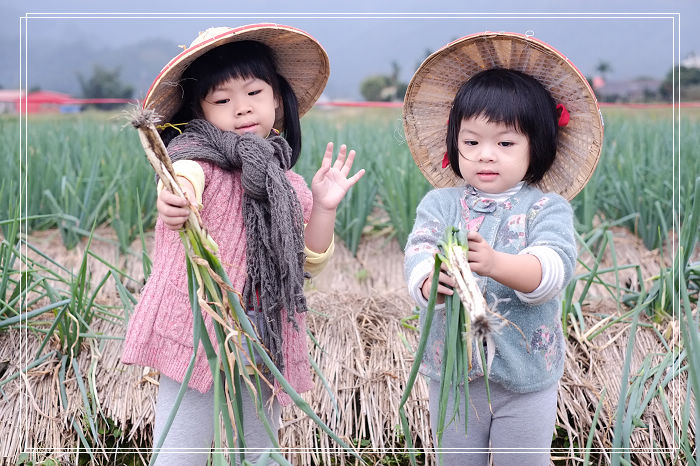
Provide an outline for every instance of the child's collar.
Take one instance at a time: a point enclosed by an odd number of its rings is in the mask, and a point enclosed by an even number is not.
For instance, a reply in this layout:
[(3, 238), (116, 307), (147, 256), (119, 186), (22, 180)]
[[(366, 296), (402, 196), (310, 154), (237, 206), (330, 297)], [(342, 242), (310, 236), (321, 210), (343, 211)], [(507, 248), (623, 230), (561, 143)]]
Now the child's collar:
[(507, 190), (500, 193), (487, 193), (480, 190), (470, 185), (467, 186), (467, 188), (472, 190), (471, 194), (481, 199), (488, 199), (493, 200), (498, 203), (502, 202), (506, 200), (516, 194), (521, 190), (525, 183), (523, 180), (511, 188)]

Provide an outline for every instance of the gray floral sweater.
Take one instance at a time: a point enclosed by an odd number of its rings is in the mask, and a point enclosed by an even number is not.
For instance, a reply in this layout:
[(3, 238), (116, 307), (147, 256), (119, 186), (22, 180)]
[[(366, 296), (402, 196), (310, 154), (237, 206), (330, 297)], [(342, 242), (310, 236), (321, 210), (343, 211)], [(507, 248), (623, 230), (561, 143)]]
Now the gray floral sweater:
[[(415, 223), (405, 249), (405, 274), (411, 294), (418, 303), (423, 324), (426, 302), (420, 293), (420, 287), (432, 269), (438, 241), (443, 237), (446, 227), (451, 225), (461, 229), (477, 230), (495, 250), (511, 254), (528, 253), (538, 250), (548, 250), (558, 264), (561, 278), (546, 295), (532, 299), (489, 278), (475, 275), (489, 307), (510, 320), (494, 337), (496, 350), (488, 379), (511, 391), (523, 393), (541, 390), (556, 382), (563, 373), (565, 344), (561, 323), (561, 308), (560, 293), (573, 277), (577, 253), (574, 234), (572, 209), (565, 199), (554, 193), (544, 193), (535, 187), (524, 184), (512, 196), (498, 200), (486, 198), (470, 186), (438, 189), (430, 191), (419, 204)], [(445, 334), (445, 304), (436, 307), (420, 372), (434, 380), (439, 380)], [(476, 359), (479, 352), (473, 351), (474, 359), (469, 379), (484, 375)]]

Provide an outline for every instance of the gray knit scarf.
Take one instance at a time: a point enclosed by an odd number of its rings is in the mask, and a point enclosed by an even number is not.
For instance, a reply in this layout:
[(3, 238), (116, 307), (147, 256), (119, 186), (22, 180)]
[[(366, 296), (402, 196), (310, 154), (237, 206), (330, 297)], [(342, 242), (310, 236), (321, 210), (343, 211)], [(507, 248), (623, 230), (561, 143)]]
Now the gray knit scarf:
[(287, 318), (297, 328), (293, 313), (307, 311), (303, 287), (305, 275), (303, 268), (305, 263), (302, 207), (285, 173), (291, 166), (291, 148), (282, 136), (272, 136), (266, 139), (253, 134), (238, 135), (234, 132), (222, 131), (206, 120), (194, 119), (186, 127), (185, 131), (170, 142), (168, 149), (171, 160), (192, 159), (210, 161), (225, 170), (240, 170), (244, 193), (243, 212), (246, 236), (247, 276), (243, 292), (243, 297), (247, 311), (253, 310), (258, 328), (263, 329), (263, 341), (277, 367), (282, 371), (284, 367), (282, 348), (282, 312), (286, 310)]

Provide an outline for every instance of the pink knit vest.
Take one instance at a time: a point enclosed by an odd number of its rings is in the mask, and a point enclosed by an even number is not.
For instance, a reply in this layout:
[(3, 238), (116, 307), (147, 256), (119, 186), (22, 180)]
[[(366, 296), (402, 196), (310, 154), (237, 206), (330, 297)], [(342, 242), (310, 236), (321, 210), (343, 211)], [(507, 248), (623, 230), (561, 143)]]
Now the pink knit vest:
[[(184, 249), (178, 233), (167, 229), (159, 219), (156, 225), (156, 239), (152, 273), (143, 289), (138, 303), (130, 319), (123, 347), (122, 362), (152, 367), (176, 381), (182, 382), (193, 352), (193, 324), (192, 311), (188, 299)], [(242, 292), (246, 277), (246, 243), (242, 212), (243, 191), (241, 186), (240, 171), (226, 171), (209, 162), (199, 162), (205, 174), (205, 187), (202, 197), (203, 208), (201, 213), (204, 225), (220, 248), (220, 257), (235, 290)], [(313, 387), (309, 365), (304, 312), (295, 316), (299, 331), (284, 318), (282, 331), (285, 366), (284, 376), (298, 393), (305, 392)], [(200, 343), (189, 387), (205, 393), (212, 387), (213, 379), (202, 344)], [(289, 170), (287, 176), (296, 192), (302, 207), (305, 224), (309, 220), (312, 204), (312, 195), (303, 178)], [(212, 319), (204, 312), (204, 322), (212, 342), (216, 342)], [(284, 391), (278, 391), (278, 399), (283, 406), (292, 402)]]

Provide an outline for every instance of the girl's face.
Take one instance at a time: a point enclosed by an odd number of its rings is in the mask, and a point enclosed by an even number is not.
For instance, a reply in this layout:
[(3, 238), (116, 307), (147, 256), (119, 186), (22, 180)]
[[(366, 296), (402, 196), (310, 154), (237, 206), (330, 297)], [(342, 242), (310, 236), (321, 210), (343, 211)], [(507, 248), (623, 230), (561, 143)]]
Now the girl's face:
[(267, 137), (273, 127), (276, 117), (276, 111), (279, 105), (271, 86), (263, 80), (256, 78), (233, 78), (217, 86), (201, 101), (201, 106), (205, 119), (223, 131), (231, 131), (241, 135), (245, 133), (253, 133), (263, 138)]
[(459, 162), (459, 168), (463, 178), (472, 186), (484, 192), (494, 194), (503, 192), (513, 187), (523, 179), (529, 167), (530, 151), (528, 137), (503, 123), (491, 122), (482, 116), (462, 120), (458, 136)]

